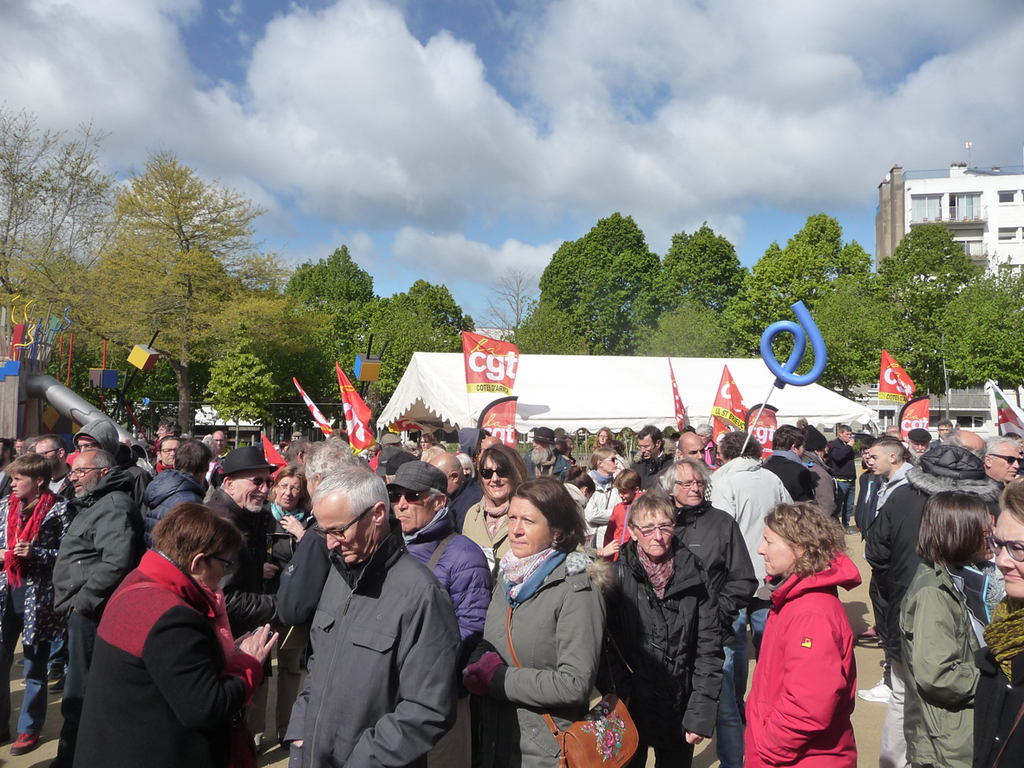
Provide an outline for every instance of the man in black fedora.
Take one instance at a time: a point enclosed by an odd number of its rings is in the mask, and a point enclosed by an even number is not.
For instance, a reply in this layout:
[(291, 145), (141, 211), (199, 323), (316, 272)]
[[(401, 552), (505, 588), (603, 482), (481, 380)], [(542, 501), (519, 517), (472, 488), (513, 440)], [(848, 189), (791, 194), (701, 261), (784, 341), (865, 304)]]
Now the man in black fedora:
[(267, 537), (273, 519), (266, 502), (275, 468), (267, 462), (261, 449), (257, 447), (243, 447), (232, 450), (222, 460), (223, 482), (206, 503), (219, 514), (231, 520), (245, 534), (246, 544), (240, 552), (222, 587), (225, 597), (227, 613), (233, 634), (236, 638), (273, 620), (276, 613), (276, 596), (267, 593), (267, 586), (277, 570), (268, 557)]
[(548, 475), (564, 480), (571, 464), (567, 458), (561, 455), (555, 444), (555, 435), (553, 430), (547, 427), (537, 427), (534, 431), (534, 447), (525, 457), (529, 477)]

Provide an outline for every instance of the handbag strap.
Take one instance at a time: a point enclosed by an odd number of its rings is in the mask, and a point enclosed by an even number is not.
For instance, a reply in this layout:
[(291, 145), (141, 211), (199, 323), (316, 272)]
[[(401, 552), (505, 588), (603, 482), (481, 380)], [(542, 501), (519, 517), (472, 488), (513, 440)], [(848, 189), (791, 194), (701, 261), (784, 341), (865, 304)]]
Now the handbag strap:
[(1008, 733), (998, 754), (991, 768), (998, 768), (1003, 755), (1012, 735), (1024, 717), (1024, 705), (1022, 705), (1021, 709), (1018, 713), (1013, 725)]
[[(507, 631), (507, 640), (510, 656), (516, 668), (522, 668), (515, 653), (512, 641), (511, 630), (512, 606), (508, 607), (506, 627)], [(546, 712), (541, 712), (550, 730), (557, 740), (560, 735), (560, 731), (550, 715)]]
[(440, 541), (427, 565), (428, 570), (432, 571), (439, 561), (446, 548), (456, 535), (454, 531), (453, 531)]

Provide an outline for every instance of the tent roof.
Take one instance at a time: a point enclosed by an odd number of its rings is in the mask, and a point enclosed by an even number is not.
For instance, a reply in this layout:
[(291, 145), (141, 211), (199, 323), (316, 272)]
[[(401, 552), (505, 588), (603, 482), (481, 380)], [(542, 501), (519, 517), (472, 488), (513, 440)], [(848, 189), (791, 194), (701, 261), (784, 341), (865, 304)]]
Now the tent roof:
[[(661, 357), (521, 355), (513, 394), (518, 396), (517, 430), (526, 433), (538, 426), (595, 432), (605, 425), (616, 431), (626, 428), (637, 430), (650, 423), (664, 428), (675, 423), (668, 359)], [(457, 428), (475, 426), (481, 410), (499, 395), (467, 393), (462, 353), (416, 353), (378, 422), (384, 426), (403, 418), (431, 427)], [(672, 358), (680, 395), (692, 424), (708, 421), (724, 365), (728, 366), (747, 407), (762, 402), (775, 379), (761, 359)], [(788, 386), (772, 391), (767, 403), (778, 408), (779, 423), (792, 423), (804, 416), (811, 424), (866, 423), (877, 419), (877, 412), (815, 383), (805, 387)]]

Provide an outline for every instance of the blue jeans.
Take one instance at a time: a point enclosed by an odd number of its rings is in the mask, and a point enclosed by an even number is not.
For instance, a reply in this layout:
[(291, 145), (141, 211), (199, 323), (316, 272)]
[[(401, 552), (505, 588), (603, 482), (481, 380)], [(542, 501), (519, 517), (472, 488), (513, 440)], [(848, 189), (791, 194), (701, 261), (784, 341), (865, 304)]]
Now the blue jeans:
[(50, 768), (70, 767), (73, 763), (78, 731), (98, 626), (98, 622), (85, 617), (77, 611), (73, 611), (68, 620), (67, 634), (68, 668), (61, 708), (63, 723), (58, 744), (57, 755)]
[(839, 490), (839, 502), (837, 506), (837, 516), (842, 522), (844, 528), (849, 526), (849, 519), (851, 510), (850, 499), (851, 494), (855, 485), (855, 481), (851, 480), (841, 480), (837, 479), (836, 484)]
[(749, 622), (753, 634), (755, 651), (759, 651), (770, 604), (766, 601), (753, 599), (748, 607), (742, 609), (733, 624), (733, 638), (726, 643), (722, 685), (716, 729), (716, 751), (722, 768), (743, 768), (744, 758), (744, 732), (745, 712), (744, 699), (746, 691), (749, 662), (747, 628)]
[[(25, 689), (21, 712), (18, 723), (18, 733), (37, 734), (41, 732), (45, 720), (47, 704), (47, 664), (50, 648), (49, 642), (41, 642), (23, 646)], [(0, 692), (0, 729), (9, 728), (11, 711), (10, 676), (18, 640), (23, 630), (24, 614), (15, 610), (12, 600), (8, 595), (2, 617), (2, 633), (3, 639), (0, 643), (0, 657), (5, 675)]]

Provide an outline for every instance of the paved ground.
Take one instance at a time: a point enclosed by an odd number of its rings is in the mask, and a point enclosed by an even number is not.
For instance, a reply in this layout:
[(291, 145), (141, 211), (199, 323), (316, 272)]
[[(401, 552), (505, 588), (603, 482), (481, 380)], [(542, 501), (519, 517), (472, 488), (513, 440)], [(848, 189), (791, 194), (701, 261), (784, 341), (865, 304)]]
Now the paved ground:
[[(864, 702), (858, 698), (853, 719), (859, 753), (858, 768), (873, 768), (878, 765), (879, 737), (886, 707), (882, 704)], [(56, 755), (56, 741), (60, 726), (60, 699), (58, 694), (51, 694), (46, 723), (43, 733), (44, 741), (38, 749), (27, 755), (11, 758), (8, 745), (0, 746), (0, 765), (15, 768), (44, 768)], [(870, 609), (867, 586), (869, 572), (863, 557), (863, 546), (858, 535), (846, 537), (851, 556), (860, 568), (864, 581), (861, 587), (842, 596), (854, 633), (860, 633), (869, 627)], [(876, 645), (860, 644), (856, 651), (859, 678), (858, 683), (861, 688), (872, 687), (881, 677), (880, 663), (883, 653)], [(714, 741), (699, 746), (693, 764), (694, 768), (712, 768), (719, 765), (715, 756)], [(283, 768), (287, 765), (287, 752), (275, 746), (260, 757), (259, 765)], [(22, 696), (22, 685), (20, 679), (12, 682), (12, 725), (16, 724)], [(271, 703), (276, 697), (276, 687), (272, 687), (270, 695)], [(18, 654), (12, 674), (18, 675)], [(647, 766), (654, 767), (653, 752)], [(751, 662), (751, 676), (755, 663)], [(272, 708), (268, 718), (273, 718)]]

